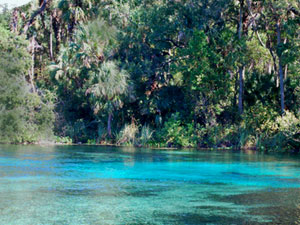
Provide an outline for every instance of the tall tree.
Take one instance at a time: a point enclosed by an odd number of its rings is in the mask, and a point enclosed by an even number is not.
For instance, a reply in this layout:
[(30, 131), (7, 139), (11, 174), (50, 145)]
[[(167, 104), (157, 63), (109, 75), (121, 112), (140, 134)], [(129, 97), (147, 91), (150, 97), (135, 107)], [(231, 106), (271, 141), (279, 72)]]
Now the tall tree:
[(291, 45), (286, 43), (290, 40), (287, 40), (288, 36), (290, 23), (290, 13), (297, 15), (299, 4), (295, 1), (280, 0), (280, 1), (269, 0), (265, 0), (263, 3), (263, 9), (262, 14), (265, 19), (260, 21), (263, 23), (267, 30), (267, 43), (266, 45), (269, 49), (274, 61), (274, 66), (279, 78), (280, 96), (280, 105), (281, 113), (284, 114), (285, 110), (285, 83), (284, 68), (288, 63), (285, 59), (284, 53)]
[[(26, 79), (30, 66), (30, 56), (26, 48), (28, 43), (23, 37), (19, 37), (9, 31), (0, 23), (0, 49), (1, 53), (0, 66), (0, 81), (1, 85), (0, 92), (0, 142), (11, 142), (15, 143), (28, 142), (35, 142), (43, 139), (47, 139), (51, 137), (52, 133), (53, 120), (52, 103), (36, 93), (34, 93)], [(43, 93), (41, 89), (39, 93)]]
[[(242, 65), (240, 65), (239, 70), (239, 98), (238, 105), (240, 116), (243, 112), (243, 91), (244, 83), (245, 67), (242, 61)], [(243, 29), (243, 21), (244, 15), (243, 17), (244, 11), (244, 0), (240, 0), (239, 2), (240, 6), (239, 13), (238, 33), (238, 38), (241, 42), (242, 39)]]

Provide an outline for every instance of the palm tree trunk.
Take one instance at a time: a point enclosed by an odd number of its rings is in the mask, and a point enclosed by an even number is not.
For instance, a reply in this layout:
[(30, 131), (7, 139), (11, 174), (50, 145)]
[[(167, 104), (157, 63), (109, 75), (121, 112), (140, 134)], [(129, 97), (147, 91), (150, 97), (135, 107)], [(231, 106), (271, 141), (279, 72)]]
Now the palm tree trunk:
[(112, 114), (113, 113), (109, 112), (108, 117), (107, 129), (109, 137), (111, 138), (112, 137), (111, 126)]

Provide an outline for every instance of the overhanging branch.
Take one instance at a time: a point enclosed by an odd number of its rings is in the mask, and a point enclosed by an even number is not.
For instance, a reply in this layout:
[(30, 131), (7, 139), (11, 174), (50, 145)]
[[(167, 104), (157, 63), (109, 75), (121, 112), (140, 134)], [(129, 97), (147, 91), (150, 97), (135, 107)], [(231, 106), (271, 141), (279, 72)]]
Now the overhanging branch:
[(26, 24), (24, 28), (23, 33), (27, 33), (28, 30), (30, 26), (35, 20), (35, 18), (39, 15), (45, 10), (46, 6), (49, 1), (50, 0), (44, 0), (42, 5), (41, 5), (39, 9), (34, 12), (29, 20)]

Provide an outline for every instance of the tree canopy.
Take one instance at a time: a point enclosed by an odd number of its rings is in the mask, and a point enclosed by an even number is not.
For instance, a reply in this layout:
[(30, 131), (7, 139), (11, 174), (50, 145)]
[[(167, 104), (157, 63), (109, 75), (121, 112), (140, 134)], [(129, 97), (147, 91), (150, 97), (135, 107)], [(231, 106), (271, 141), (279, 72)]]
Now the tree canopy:
[[(41, 108), (43, 104), (54, 105), (47, 110), (55, 113), (54, 132), (57, 137), (69, 137), (75, 142), (102, 143), (120, 143), (120, 140), (126, 140), (136, 145), (208, 147), (254, 147), (262, 149), (299, 149), (300, 57), (300, 1), (246, 0), (215, 1), (209, 0), (157, 0), (153, 1), (127, 0), (72, 0), (39, 0), (11, 10), (4, 10), (2, 14), (1, 45), (5, 55), (1, 60), (2, 64), (11, 63), (0, 74), (7, 84), (6, 96), (27, 96), (23, 92), (38, 99)], [(32, 106), (31, 110), (35, 113), (33, 121), (41, 114), (37, 106)], [(13, 107), (24, 107), (26, 101), (22, 98)], [(4, 105), (8, 100), (1, 96), (0, 104)], [(287, 125), (290, 118), (294, 123)]]

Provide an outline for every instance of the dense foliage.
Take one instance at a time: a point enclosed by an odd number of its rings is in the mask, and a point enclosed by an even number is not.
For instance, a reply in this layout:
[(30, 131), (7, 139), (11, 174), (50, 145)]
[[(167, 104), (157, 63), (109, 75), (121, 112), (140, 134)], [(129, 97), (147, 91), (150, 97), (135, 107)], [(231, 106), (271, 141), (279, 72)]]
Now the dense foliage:
[(0, 50), (1, 54), (0, 63), (0, 81), (1, 85), (0, 94), (0, 142), (12, 142), (16, 143), (23, 142), (36, 142), (42, 140), (46, 140), (50, 138), (52, 134), (53, 121), (54, 117), (52, 109), (52, 103), (47, 102), (47, 98), (46, 93), (40, 90), (40, 94), (33, 92), (30, 86), (26, 80), (26, 75), (29, 68), (30, 56), (28, 53), (26, 48), (29, 43), (21, 36), (17, 36), (10, 33), (3, 23), (0, 26)]
[[(24, 127), (34, 124), (39, 128), (25, 129), (31, 133), (52, 122), (51, 111), (55, 112), (54, 132), (59, 141), (91, 143), (107, 143), (178, 147), (252, 147), (268, 150), (298, 150), (300, 146), (300, 122), (299, 118), (300, 88), (300, 2), (295, 0), (232, 0), (228, 1), (196, 0), (111, 0), (107, 1), (97, 0), (40, 0), (12, 10), (3, 9), (2, 20), (10, 24), (10, 31), (3, 25), (1, 29), (1, 38), (7, 42), (5, 46), (19, 46), (22, 39), (22, 45), (27, 45), (27, 54), (24, 47), (10, 49), (1, 47), (6, 56), (1, 58), (1, 64), (8, 64), (1, 73), (0, 79), (4, 79), (7, 83), (4, 97), (0, 98), (0, 105), (8, 104), (6, 98), (12, 97), (18, 99), (10, 109), (12, 122), (1, 122), (1, 124)], [(26, 138), (16, 132), (14, 137), (6, 136), (7, 141), (33, 141), (31, 137)], [(32, 69), (26, 73), (27, 60)], [(11, 57), (20, 62), (9, 64)], [(22, 110), (33, 112), (30, 118)], [(1, 128), (3, 135), (6, 128)], [(51, 110), (51, 104), (56, 106)], [(15, 114), (22, 114), (23, 118)]]

